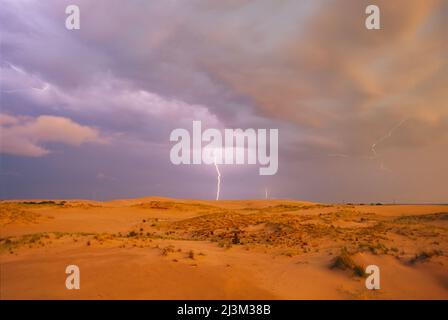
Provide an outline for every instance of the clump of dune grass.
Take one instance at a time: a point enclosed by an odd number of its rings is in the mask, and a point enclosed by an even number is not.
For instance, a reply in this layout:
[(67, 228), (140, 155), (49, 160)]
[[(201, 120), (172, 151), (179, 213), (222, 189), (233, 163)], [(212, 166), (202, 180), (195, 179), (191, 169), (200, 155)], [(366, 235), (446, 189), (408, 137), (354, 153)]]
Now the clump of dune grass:
[(355, 262), (352, 257), (352, 255), (348, 252), (346, 248), (343, 248), (340, 253), (339, 255), (334, 258), (330, 267), (332, 269), (348, 270), (352, 270), (356, 276), (362, 277), (365, 276), (365, 272), (363, 267)]
[(10, 250), (18, 248), (25, 245), (34, 246), (32, 245), (41, 246), (45, 245), (43, 241), (50, 238), (49, 234), (45, 233), (37, 233), (31, 234), (23, 235), (19, 237), (11, 237), (0, 239), (0, 252), (6, 250)]
[(138, 236), (137, 231), (136, 233), (133, 229), (132, 231), (128, 232), (127, 237), (129, 238), (133, 237), (137, 237)]
[(195, 260), (193, 259), (195, 259), (195, 255), (193, 250), (190, 250), (188, 253), (188, 258)]
[(364, 251), (365, 250), (367, 250), (376, 255), (381, 254), (386, 254), (389, 252), (389, 248), (388, 248), (383, 244), (379, 242), (375, 243), (369, 243), (363, 242), (358, 245), (358, 248)]
[(439, 256), (443, 255), (443, 252), (439, 250), (435, 250), (431, 251), (422, 251), (418, 253), (410, 260), (410, 264), (415, 264), (418, 262), (426, 262), (430, 260), (433, 256)]
[(59, 201), (59, 202), (48, 200), (50, 201), (29, 201), (19, 202), (19, 204), (31, 206), (64, 206), (66, 203), (66, 201)]
[(285, 251), (280, 254), (288, 257), (292, 257), (296, 255), (297, 255), (297, 251), (295, 250), (289, 249)]
[(171, 245), (168, 246), (163, 248), (162, 251), (162, 255), (164, 256), (168, 256), (170, 253), (174, 253), (175, 251), (175, 247)]
[(232, 239), (232, 244), (240, 244), (240, 242), (241, 242), (239, 237), (238, 232), (235, 232)]

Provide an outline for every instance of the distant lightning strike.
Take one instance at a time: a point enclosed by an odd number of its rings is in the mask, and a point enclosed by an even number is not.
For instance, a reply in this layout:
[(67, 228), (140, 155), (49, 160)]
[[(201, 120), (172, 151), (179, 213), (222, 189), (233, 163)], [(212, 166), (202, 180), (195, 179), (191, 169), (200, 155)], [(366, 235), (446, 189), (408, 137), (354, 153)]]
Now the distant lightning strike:
[[(371, 145), (371, 152), (373, 153), (373, 157), (371, 157), (371, 159), (375, 159), (378, 158), (378, 154), (376, 150), (376, 148), (379, 144), (383, 142), (392, 136), (393, 132), (397, 129), (402, 126), (402, 124), (408, 119), (406, 118), (402, 120), (389, 130), (385, 135), (380, 138), (375, 142)], [(382, 170), (386, 170), (386, 169), (382, 160), (381, 163), (380, 167)]]
[[(42, 88), (30, 86), (32, 87), (20, 88), (5, 90), (0, 90), (1, 92), (8, 93), (23, 92), (21, 91), (34, 90), (39, 92), (43, 92), (50, 88), (50, 84), (39, 79), (38, 80), (41, 82), (43, 82), (43, 86), (41, 87)], [(13, 70), (18, 73), (22, 74), (26, 74), (26, 72), (20, 68), (14, 65), (9, 62), (6, 62), (12, 70)], [(34, 79), (36, 79), (33, 75), (32, 77)]]
[[(386, 140), (390, 138), (394, 132), (396, 130), (401, 127), (403, 123), (407, 121), (407, 118), (404, 118), (389, 130), (386, 134), (382, 136), (371, 145), (371, 153), (374, 155), (363, 157), (372, 160), (376, 159), (380, 160), (380, 170), (387, 171), (391, 171), (384, 165), (384, 161), (380, 158), (380, 156), (376, 150), (377, 146), (382, 143)], [(337, 153), (328, 154), (329, 157), (347, 158), (351, 158), (351, 156), (347, 154)]]
[(219, 200), (220, 193), (221, 175), (219, 168), (217, 164), (215, 152), (214, 154), (214, 163), (217, 174), (217, 185), (216, 200)]
[(14, 89), (6, 90), (1, 90), (1, 92), (7, 93), (24, 92), (22, 91), (34, 90), (39, 92), (43, 92), (49, 89), (50, 85), (47, 83), (45, 83), (42, 88), (35, 87), (23, 88)]
[(334, 154), (328, 154), (329, 157), (338, 157), (345, 158), (349, 158), (349, 155), (337, 153), (332, 153)]

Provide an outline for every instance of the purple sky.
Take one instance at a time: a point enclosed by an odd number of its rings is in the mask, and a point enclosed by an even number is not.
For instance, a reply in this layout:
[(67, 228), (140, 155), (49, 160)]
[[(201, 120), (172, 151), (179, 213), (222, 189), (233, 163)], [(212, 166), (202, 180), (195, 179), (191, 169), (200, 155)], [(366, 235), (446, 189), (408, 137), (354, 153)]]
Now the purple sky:
[[(447, 57), (448, 1), (439, 0), (361, 1), (357, 0), (327, 1), (265, 0), (193, 1), (94, 0), (82, 1), (39, 0), (0, 0), (1, 61), (0, 158), (0, 198), (71, 198), (108, 199), (156, 195), (174, 197), (214, 199), (216, 190), (216, 170), (211, 165), (177, 166), (171, 164), (169, 134), (175, 128), (191, 128), (192, 120), (201, 120), (204, 126), (216, 128), (279, 128), (279, 170), (275, 176), (258, 176), (258, 165), (222, 165), (221, 199), (264, 198), (267, 187), (271, 198), (286, 198), (330, 202), (448, 202), (448, 61)], [(381, 30), (369, 31), (364, 27), (365, 9), (368, 4), (377, 4), (381, 10)], [(76, 3), (81, 9), (81, 30), (70, 31), (65, 28), (65, 6)]]

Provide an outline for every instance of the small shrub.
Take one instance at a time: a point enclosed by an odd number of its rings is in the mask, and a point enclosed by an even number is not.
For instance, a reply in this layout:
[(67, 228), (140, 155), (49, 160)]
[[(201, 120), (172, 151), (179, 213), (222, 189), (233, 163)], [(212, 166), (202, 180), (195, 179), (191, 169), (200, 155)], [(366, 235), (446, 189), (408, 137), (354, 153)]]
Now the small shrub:
[(170, 245), (171, 246), (168, 246), (162, 249), (162, 255), (164, 256), (168, 256), (170, 252), (171, 253), (174, 252), (174, 246)]
[(127, 236), (128, 237), (136, 237), (137, 235), (138, 234), (134, 231), (130, 231)]
[(361, 277), (365, 275), (364, 268), (361, 266), (355, 263), (351, 256), (346, 249), (347, 248), (343, 248), (340, 254), (334, 258), (332, 263), (330, 266), (331, 270), (336, 268), (342, 270), (352, 270), (356, 276), (360, 276)]
[(232, 244), (240, 244), (240, 239), (237, 232), (235, 232), (233, 237), (232, 240)]
[(429, 260), (430, 260), (430, 258), (434, 256), (438, 256), (443, 255), (443, 252), (439, 250), (435, 250), (431, 251), (423, 251), (415, 255), (410, 261), (411, 264), (414, 264), (418, 262), (425, 262)]
[(365, 276), (365, 272), (362, 266), (358, 265), (355, 265), (353, 269), (354, 272), (356, 276), (360, 277), (364, 277)]

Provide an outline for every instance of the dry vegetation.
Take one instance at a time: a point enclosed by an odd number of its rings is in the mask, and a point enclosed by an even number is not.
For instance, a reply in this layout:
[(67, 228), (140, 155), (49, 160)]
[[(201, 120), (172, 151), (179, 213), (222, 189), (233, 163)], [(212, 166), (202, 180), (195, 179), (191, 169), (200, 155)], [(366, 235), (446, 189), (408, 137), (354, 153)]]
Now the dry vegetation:
[[(364, 254), (393, 257), (405, 265), (412, 266), (427, 263), (436, 259), (441, 265), (445, 265), (448, 246), (448, 211), (414, 214), (379, 214), (374, 206), (313, 204), (287, 201), (259, 202), (242, 201), (226, 202), (185, 201), (166, 199), (158, 200), (102, 203), (73, 201), (0, 202), (0, 256), (19, 256), (23, 250), (63, 247), (71, 243), (87, 250), (94, 248), (143, 248), (156, 249), (161, 257), (172, 262), (183, 262), (196, 267), (206, 261), (209, 254), (180, 245), (184, 243), (197, 242), (210, 243), (221, 249), (239, 248), (248, 252), (261, 253), (292, 259), (297, 257), (302, 264), (314, 257), (322, 257), (329, 271), (343, 270), (354, 277), (364, 277), (364, 264), (357, 262), (358, 256)], [(76, 231), (66, 231), (54, 227), (47, 229), (55, 220), (80, 215), (85, 219)], [(92, 212), (96, 218), (116, 220), (117, 230), (104, 227), (104, 230), (84, 230), (82, 225), (89, 226)], [(388, 206), (392, 209), (398, 206)]]
[[(109, 233), (88, 233), (84, 232), (72, 233), (40, 233), (0, 238), (0, 250), (9, 250), (23, 246), (31, 246), (36, 243), (42, 244), (42, 239), (51, 239), (56, 240), (62, 237), (86, 237), (101, 244), (107, 241), (113, 240), (133, 245), (148, 245), (152, 239), (195, 240), (216, 242), (218, 246), (228, 248), (234, 245), (253, 247), (290, 249), (286, 255), (290, 256), (327, 249), (354, 253), (367, 251), (376, 254), (387, 254), (399, 257), (408, 257), (410, 262), (414, 263), (427, 260), (434, 256), (444, 256), (442, 248), (447, 242), (448, 212), (419, 215), (392, 217), (379, 216), (372, 212), (361, 212), (351, 205), (300, 205), (282, 204), (255, 208), (247, 207), (231, 209), (198, 203), (188, 203), (169, 201), (151, 201), (146, 203), (137, 203), (130, 206), (148, 213), (148, 217), (135, 224), (127, 232)], [(2, 226), (13, 223), (35, 223), (50, 218), (31, 209), (46, 207), (91, 208), (91, 204), (71, 204), (66, 202), (42, 201), (38, 202), (0, 203), (0, 222)], [(177, 212), (195, 212), (195, 217), (181, 219), (156, 219), (154, 211), (171, 210)], [(415, 241), (418, 237), (421, 250), (417, 252), (407, 252), (396, 244), (397, 237), (402, 238), (400, 242)], [(318, 211), (323, 208), (331, 210), (323, 213)]]

